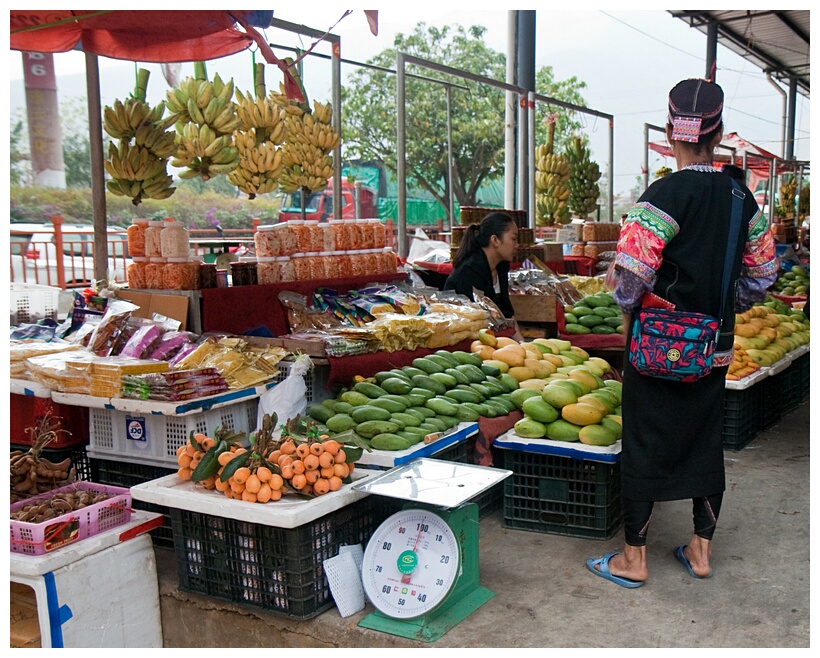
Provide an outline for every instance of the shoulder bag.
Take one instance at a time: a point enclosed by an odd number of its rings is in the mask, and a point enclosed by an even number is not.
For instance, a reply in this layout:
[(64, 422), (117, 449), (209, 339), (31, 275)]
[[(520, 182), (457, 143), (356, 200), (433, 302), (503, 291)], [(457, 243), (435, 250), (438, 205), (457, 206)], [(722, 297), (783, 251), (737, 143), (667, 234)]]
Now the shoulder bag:
[(732, 180), (732, 211), (726, 257), (723, 272), (720, 309), (721, 317), (717, 318), (707, 314), (644, 306), (634, 313), (632, 321), (632, 331), (628, 355), (630, 363), (639, 373), (658, 378), (687, 382), (694, 382), (708, 375), (712, 371), (713, 355), (719, 338), (726, 298), (730, 285), (731, 271), (739, 233), (742, 213), (742, 203), (745, 195), (736, 181)]

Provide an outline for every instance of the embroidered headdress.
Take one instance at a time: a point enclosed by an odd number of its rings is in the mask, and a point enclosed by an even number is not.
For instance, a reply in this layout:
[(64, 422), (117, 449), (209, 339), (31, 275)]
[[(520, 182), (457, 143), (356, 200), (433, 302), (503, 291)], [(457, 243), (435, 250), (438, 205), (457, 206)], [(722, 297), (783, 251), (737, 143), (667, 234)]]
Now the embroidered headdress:
[(680, 141), (697, 142), (700, 136), (711, 132), (719, 127), (722, 120), (722, 111), (724, 95), (721, 86), (703, 79), (688, 79), (678, 83), (669, 93), (668, 112), (668, 121), (672, 126), (672, 139)]

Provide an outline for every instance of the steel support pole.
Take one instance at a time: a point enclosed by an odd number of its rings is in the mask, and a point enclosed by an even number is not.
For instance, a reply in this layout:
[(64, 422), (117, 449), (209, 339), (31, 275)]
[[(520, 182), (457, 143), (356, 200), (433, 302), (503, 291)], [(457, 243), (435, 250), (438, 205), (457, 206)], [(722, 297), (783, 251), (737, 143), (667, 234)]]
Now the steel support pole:
[(397, 51), (396, 79), (397, 89), (397, 212), (398, 247), (399, 257), (407, 258), (408, 253), (408, 243), (406, 230), (406, 113), (405, 55)]
[(455, 222), (454, 213), (454, 203), (453, 199), (454, 195), (453, 184), (453, 150), (452, 127), (451, 117), (452, 113), (451, 96), (452, 92), (451, 87), (447, 84), (446, 88), (447, 124), (447, 175), (448, 209), (448, 225), (447, 230), (450, 231)]
[(107, 214), (106, 207), (104, 173), (104, 163), (102, 137), (103, 133), (98, 55), (85, 53), (90, 143), (92, 208), (94, 231), (94, 280), (108, 279), (108, 269)]

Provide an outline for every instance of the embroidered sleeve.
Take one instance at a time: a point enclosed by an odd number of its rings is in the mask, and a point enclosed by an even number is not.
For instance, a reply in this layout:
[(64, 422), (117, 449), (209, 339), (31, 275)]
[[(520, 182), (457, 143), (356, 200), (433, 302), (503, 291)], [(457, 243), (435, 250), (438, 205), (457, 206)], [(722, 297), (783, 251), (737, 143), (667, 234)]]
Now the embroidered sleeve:
[(759, 210), (750, 221), (748, 232), (748, 240), (744, 248), (742, 276), (753, 279), (760, 278), (767, 278), (777, 274), (779, 264), (776, 255), (776, 249), (774, 237), (763, 214)]
[(618, 267), (635, 275), (652, 287), (661, 264), (663, 247), (680, 231), (677, 222), (669, 215), (660, 209), (646, 202), (642, 202), (635, 205), (627, 216), (619, 238), (615, 263)]

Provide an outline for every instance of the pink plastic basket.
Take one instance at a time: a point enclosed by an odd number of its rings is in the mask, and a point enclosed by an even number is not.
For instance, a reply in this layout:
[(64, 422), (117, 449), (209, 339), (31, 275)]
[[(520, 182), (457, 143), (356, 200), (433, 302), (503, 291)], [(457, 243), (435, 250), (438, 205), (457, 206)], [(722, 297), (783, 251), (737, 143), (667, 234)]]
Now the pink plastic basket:
[(103, 493), (110, 495), (106, 500), (40, 523), (34, 523), (11, 520), (10, 524), (11, 552), (29, 555), (42, 555), (67, 545), (87, 538), (127, 522), (132, 512), (132, 499), (129, 488), (104, 485), (83, 481), (79, 481), (18, 502), (10, 506), (11, 513), (34, 502), (42, 502), (48, 500), (58, 493), (88, 491), (94, 494)]

